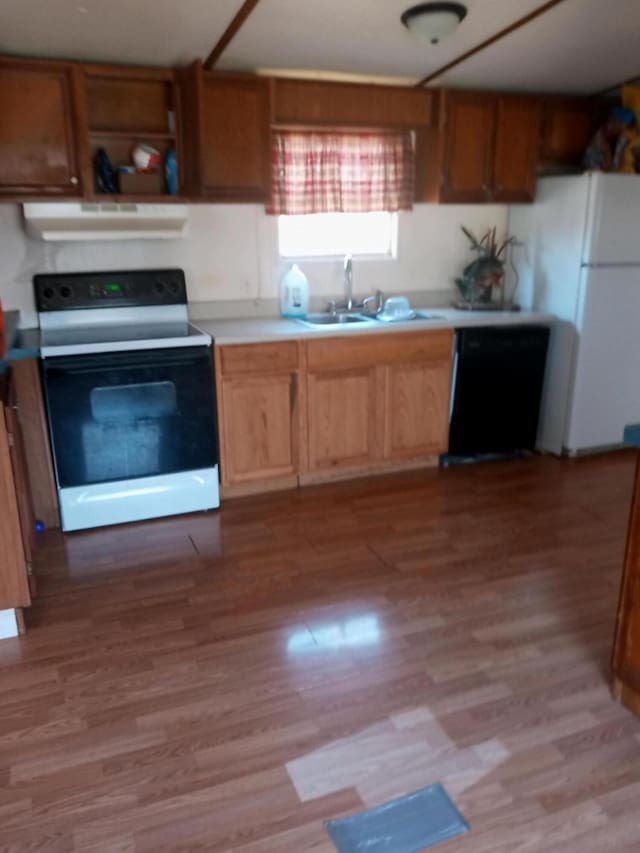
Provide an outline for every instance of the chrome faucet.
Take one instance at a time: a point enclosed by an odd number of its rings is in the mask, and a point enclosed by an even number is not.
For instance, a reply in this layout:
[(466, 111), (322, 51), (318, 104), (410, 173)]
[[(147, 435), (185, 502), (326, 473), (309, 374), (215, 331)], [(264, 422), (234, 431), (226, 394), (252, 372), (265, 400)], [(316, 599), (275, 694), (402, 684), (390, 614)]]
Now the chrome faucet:
[[(382, 290), (378, 289), (377, 288), (375, 296), (369, 296), (364, 299), (362, 303), (362, 307), (365, 313), (372, 313), (374, 316), (382, 312), (384, 302), (384, 294)], [(370, 310), (370, 306), (375, 305), (373, 312)]]
[(353, 307), (353, 273), (352, 256), (348, 253), (344, 259), (344, 289), (346, 308), (350, 312)]

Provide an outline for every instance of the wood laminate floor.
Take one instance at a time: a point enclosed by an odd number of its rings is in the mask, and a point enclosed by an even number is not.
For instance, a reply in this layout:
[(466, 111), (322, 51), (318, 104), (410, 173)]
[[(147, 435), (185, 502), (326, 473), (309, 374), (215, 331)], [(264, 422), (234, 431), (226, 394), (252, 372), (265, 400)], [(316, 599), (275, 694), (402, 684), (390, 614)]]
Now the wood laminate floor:
[(640, 850), (640, 721), (609, 697), (608, 668), (635, 458), (625, 452), (575, 463), (542, 458), (393, 476), (228, 502), (219, 512), (70, 535), (47, 532), (36, 562), (41, 594), (28, 616), (28, 636), (0, 643), (0, 851), (147, 853), (208, 851), (331, 853), (322, 821), (356, 811), (441, 780), (471, 825), (470, 834), (437, 847), (443, 853), (591, 853)]

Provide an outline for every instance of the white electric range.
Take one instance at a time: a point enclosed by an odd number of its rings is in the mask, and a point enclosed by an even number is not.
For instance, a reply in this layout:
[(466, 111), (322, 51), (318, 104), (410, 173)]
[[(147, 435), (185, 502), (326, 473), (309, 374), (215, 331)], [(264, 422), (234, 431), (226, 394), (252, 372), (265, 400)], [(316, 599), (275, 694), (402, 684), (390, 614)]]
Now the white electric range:
[(219, 507), (217, 428), (211, 338), (188, 321), (185, 277), (181, 269), (38, 275), (33, 278), (41, 332), (42, 371), (63, 530), (68, 531), (208, 509)]

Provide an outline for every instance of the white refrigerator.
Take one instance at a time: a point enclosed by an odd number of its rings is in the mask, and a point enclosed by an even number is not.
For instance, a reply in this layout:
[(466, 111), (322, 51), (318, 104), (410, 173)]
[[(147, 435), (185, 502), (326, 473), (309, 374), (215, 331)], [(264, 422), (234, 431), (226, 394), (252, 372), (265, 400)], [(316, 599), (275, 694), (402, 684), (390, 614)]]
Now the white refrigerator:
[(530, 301), (535, 308), (554, 314), (559, 318), (551, 334), (538, 437), (538, 448), (557, 454), (575, 455), (621, 445), (624, 425), (640, 421), (640, 176), (596, 173), (578, 176), (541, 178), (538, 184), (535, 204), (510, 209), (510, 231), (525, 243), (528, 273), (522, 283), (530, 288)]

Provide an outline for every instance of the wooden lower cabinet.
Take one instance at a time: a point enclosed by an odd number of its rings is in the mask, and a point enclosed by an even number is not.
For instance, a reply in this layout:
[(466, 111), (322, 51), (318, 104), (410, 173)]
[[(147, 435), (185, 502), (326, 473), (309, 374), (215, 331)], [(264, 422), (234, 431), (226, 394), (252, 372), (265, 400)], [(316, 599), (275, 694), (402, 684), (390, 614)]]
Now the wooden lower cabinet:
[(308, 467), (310, 471), (327, 468), (365, 466), (375, 459), (378, 428), (376, 398), (376, 369), (363, 367), (339, 371), (330, 371), (308, 374), (307, 383), (308, 417)]
[(289, 475), (295, 476), (299, 467), (300, 412), (299, 391), (299, 346), (297, 341), (275, 343), (216, 347), (215, 354), (220, 452), (221, 482), (224, 487), (271, 480)]
[(222, 385), (222, 407), (224, 422), (224, 434), (230, 438), (225, 444), (223, 467), (225, 482), (237, 483), (258, 478), (276, 477), (295, 473), (297, 469), (297, 420), (294, 403), (294, 373), (262, 377), (247, 377), (224, 379)]
[(430, 331), (327, 337), (278, 343), (216, 347), (217, 392), (219, 409), (222, 485), (236, 491), (254, 483), (256, 491), (275, 483), (294, 485), (293, 477), (303, 482), (358, 472), (364, 473), (426, 462), (447, 450), (453, 330)]
[(385, 368), (384, 445), (384, 458), (390, 460), (438, 454), (446, 451), (448, 440), (448, 420), (451, 376), (450, 361), (390, 365)]

